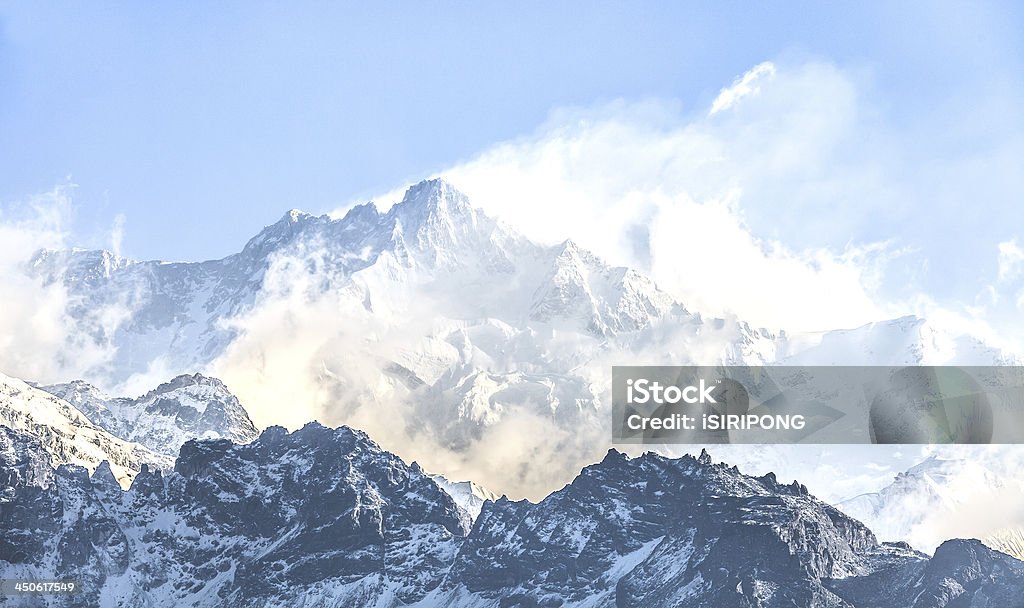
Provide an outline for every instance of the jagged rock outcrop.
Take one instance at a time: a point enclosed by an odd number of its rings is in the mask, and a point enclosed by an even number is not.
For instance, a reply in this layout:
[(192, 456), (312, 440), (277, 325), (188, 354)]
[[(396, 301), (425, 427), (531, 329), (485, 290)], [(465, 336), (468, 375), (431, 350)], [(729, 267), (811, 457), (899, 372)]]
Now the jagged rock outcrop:
[[(247, 446), (224, 440), (188, 441), (171, 473), (143, 469), (127, 492), (118, 488), (106, 466), (92, 474), (69, 464), (57, 468), (47, 487), (17, 483), (25, 462), (0, 449), (0, 519), (5, 529), (0, 548), (0, 577), (72, 578), (82, 582), (84, 593), (42, 602), (51, 606), (421, 606), (476, 607), (533, 606), (757, 607), (1018, 608), (1024, 604), (1024, 563), (970, 540), (947, 541), (931, 559), (903, 544), (880, 544), (865, 526), (811, 496), (800, 483), (782, 484), (772, 475), (749, 477), (707, 455), (670, 459), (651, 454), (631, 459), (612, 449), (602, 462), (586, 468), (572, 483), (538, 502), (488, 500), (470, 531), (454, 501), (421, 470), (380, 449), (362, 433), (343, 427), (333, 430), (312, 423), (293, 433), (272, 426)], [(39, 605), (40, 599), (13, 596), (7, 606)]]

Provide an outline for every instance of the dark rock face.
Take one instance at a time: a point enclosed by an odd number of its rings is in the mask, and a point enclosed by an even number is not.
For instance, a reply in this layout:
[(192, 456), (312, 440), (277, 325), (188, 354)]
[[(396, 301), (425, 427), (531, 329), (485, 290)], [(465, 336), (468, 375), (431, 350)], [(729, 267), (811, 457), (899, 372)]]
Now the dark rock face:
[(958, 539), (947, 541), (940, 546), (919, 577), (913, 580), (912, 588), (921, 592), (914, 607), (921, 608), (982, 605), (1016, 607), (1024, 606), (1024, 563), (988, 548), (979, 541)]
[(25, 486), (42, 486), (48, 484), (53, 475), (53, 459), (36, 438), (13, 430), (9, 427), (0, 425), (0, 461), (3, 465), (0, 470), (0, 499), (12, 496), (16, 489)]
[(896, 550), (880, 559), (874, 571), (867, 576), (831, 582), (836, 592), (845, 596), (857, 598), (856, 606), (874, 607), (905, 606), (915, 608), (974, 608), (991, 607), (1024, 608), (1024, 562), (989, 548), (976, 540), (957, 539), (942, 543), (930, 560), (898, 559), (899, 552), (911, 552), (903, 543), (889, 545)]
[(190, 441), (183, 446), (173, 474), (143, 469), (128, 492), (122, 492), (105, 466), (88, 478), (83, 469), (63, 465), (42, 486), (26, 483), (13, 471), (26, 468), (13, 449), (0, 450), (0, 577), (50, 576), (80, 579), (87, 593), (49, 605), (258, 606), (580, 606), (980, 608), (1024, 606), (1024, 563), (969, 540), (947, 541), (930, 560), (902, 544), (880, 544), (865, 526), (809, 495), (800, 484), (779, 484), (774, 475), (752, 478), (705, 455), (674, 460), (651, 454), (632, 459), (612, 450), (601, 463), (585, 468), (575, 481), (536, 504), (505, 499), (486, 503), (471, 532), (464, 528), (455, 504), (415, 464), (408, 466), (357, 431), (309, 425), (292, 434), (273, 426), (248, 446), (222, 440)]
[(396, 457), (382, 451), (363, 434), (343, 427), (333, 431), (312, 423), (290, 435), (280, 428), (270, 428), (256, 441), (243, 447), (224, 440), (185, 443), (173, 474), (166, 476), (144, 467), (126, 493), (112, 487), (103, 468), (90, 479), (83, 468), (66, 466), (58, 468), (55, 484), (15, 488), (9, 501), (0, 504), (4, 543), (0, 544), (0, 576), (49, 575), (78, 579), (87, 593), (62, 600), (73, 606), (120, 605), (265, 606), (273, 600), (292, 606), (312, 588), (325, 596), (337, 596), (327, 606), (362, 606), (383, 596), (414, 603), (439, 584), (454, 559), (458, 540), (466, 533), (454, 502), (415, 465), (408, 467)]
[(865, 571), (869, 565), (862, 553), (878, 544), (869, 529), (808, 495), (801, 488), (741, 475), (735, 469), (689, 458), (671, 460), (650, 453), (632, 461), (612, 451), (602, 463), (589, 467), (570, 485), (536, 505), (503, 501), (486, 505), (470, 537), (464, 543), (449, 580), (483, 596), (497, 598), (512, 593), (535, 602), (574, 603), (598, 596), (608, 597), (608, 605), (641, 606), (673, 605), (712, 606), (778, 605), (827, 606), (844, 604), (820, 582)]

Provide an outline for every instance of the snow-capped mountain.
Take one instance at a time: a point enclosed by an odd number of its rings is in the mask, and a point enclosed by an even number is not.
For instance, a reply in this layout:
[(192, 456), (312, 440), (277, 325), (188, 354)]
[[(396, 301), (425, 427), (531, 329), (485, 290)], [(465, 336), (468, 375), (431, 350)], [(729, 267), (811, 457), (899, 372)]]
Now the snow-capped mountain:
[[(82, 321), (91, 339), (116, 345), (116, 355), (92, 375), (108, 385), (152, 375), (153, 370), (207, 369), (236, 388), (258, 424), (285, 423), (295, 427), (310, 419), (355, 424), (433, 470), (444, 471), (451, 458), (464, 459), (470, 476), (512, 491), (539, 494), (568, 479), (606, 447), (608, 366), (619, 361), (661, 362), (667, 356), (680, 363), (716, 358), (761, 360), (775, 356), (773, 337), (734, 320), (703, 321), (635, 270), (608, 266), (570, 241), (552, 246), (536, 244), (470, 205), (468, 199), (443, 181), (433, 179), (411, 187), (402, 201), (383, 213), (371, 203), (355, 207), (339, 219), (292, 211), (249, 241), (241, 252), (220, 260), (197, 263), (139, 262), (96, 251), (48, 251), (36, 256), (32, 270), (47, 281), (61, 281), (70, 293), (71, 315), (84, 320), (107, 308), (126, 314), (113, 334)], [(549, 469), (550, 480), (523, 475), (519, 467), (494, 463), (485, 472), (472, 452), (494, 442), (491, 436), (513, 432), (502, 426), (540, 426), (531, 434), (544, 443), (507, 456), (521, 466), (538, 449), (554, 449), (566, 456)], [(298, 407), (281, 407), (284, 397)]]
[[(119, 438), (95, 424), (72, 404), (22, 381), (0, 374), (0, 429), (4, 434), (2, 447), (12, 458), (24, 463), (19, 468), (19, 479), (45, 483), (43, 473), (47, 468), (63, 464), (75, 464), (93, 472), (105, 460), (119, 482), (127, 485), (144, 464), (168, 470), (173, 466), (173, 458), (151, 451), (142, 445)], [(13, 432), (35, 441), (14, 437)]]
[(866, 366), (942, 365), (983, 366), (1013, 365), (1021, 363), (1016, 357), (984, 343), (976, 337), (950, 332), (925, 319), (913, 316), (905, 317), (869, 324), (853, 329), (822, 332), (791, 336), (776, 363), (782, 365), (797, 365), (820, 366), (829, 365)]
[[(838, 508), (868, 525), (882, 540), (907, 541), (920, 550), (931, 551), (944, 540), (950, 531), (977, 536), (994, 548), (1018, 557), (1023, 557), (1019, 525), (1006, 525), (1008, 521), (1019, 524), (1021, 514), (1012, 512), (1020, 507), (1020, 496), (1024, 495), (1024, 479), (993, 469), (990, 463), (976, 459), (947, 459), (934, 456), (897, 475), (891, 483), (878, 491), (859, 495), (837, 503)], [(1002, 513), (993, 505), (1003, 505)]]
[(182, 444), (191, 439), (227, 439), (235, 443), (247, 443), (258, 437), (258, 432), (239, 401), (220, 380), (198, 374), (178, 376), (138, 398), (110, 397), (98, 388), (80, 380), (68, 383), (40, 387), (46, 391), (69, 402), (96, 424), (117, 437), (141, 444), (157, 453), (176, 458)]
[[(220, 378), (237, 391), (259, 427), (278, 423), (295, 429), (311, 418), (361, 428), (401, 455), (441, 474), (452, 470), (504, 493), (538, 498), (572, 478), (584, 464), (600, 457), (609, 444), (610, 366), (623, 364), (798, 363), (833, 364), (1006, 361), (999, 352), (973, 340), (951, 337), (921, 319), (901, 319), (848, 330), (801, 336), (752, 327), (738, 318), (707, 319), (691, 311), (636, 270), (611, 266), (569, 241), (553, 245), (538, 244), (472, 206), (466, 197), (442, 180), (429, 180), (409, 188), (401, 202), (382, 212), (372, 202), (352, 208), (342, 217), (314, 216), (293, 210), (250, 240), (240, 252), (219, 260), (194, 263), (140, 262), (99, 251), (46, 251), (36, 256), (31, 270), (45, 281), (60, 281), (69, 293), (70, 313), (90, 340), (114, 346), (114, 356), (88, 376), (101, 385), (151, 386), (151, 378), (199, 369)], [(93, 322), (97, 317), (121, 319), (119, 324)]]
[[(203, 366), (219, 356), (236, 333), (222, 322), (252, 307), (267, 281), (267, 274), (276, 257), (297, 256), (323, 281), (318, 290), (341, 289), (366, 308), (382, 314), (403, 312), (409, 303), (398, 301), (398, 287), (381, 283), (414, 283), (429, 287), (428, 294), (444, 297), (449, 319), (501, 318), (519, 322), (536, 319), (599, 334), (641, 328), (676, 305), (647, 279), (627, 269), (610, 268), (569, 241), (553, 248), (536, 245), (471, 206), (466, 197), (441, 180), (432, 180), (413, 186), (402, 202), (381, 214), (371, 202), (352, 209), (343, 218), (317, 217), (294, 210), (250, 240), (241, 252), (220, 260), (197, 263), (136, 262), (104, 251), (43, 251), (33, 262), (35, 272), (49, 280), (62, 280), (77, 298), (74, 313), (125, 305), (134, 311), (111, 337), (118, 348), (117, 358), (109, 364), (114, 381), (145, 370), (156, 361), (173, 368)], [(473, 288), (473, 298), (461, 297)], [(441, 286), (452, 294), (438, 293)]]
[(464, 526), (456, 504), (416, 464), (408, 466), (358, 432), (310, 424), (291, 434), (279, 427), (268, 428), (255, 442), (242, 446), (223, 440), (187, 441), (172, 474), (142, 470), (128, 491), (121, 491), (105, 466), (90, 476), (80, 467), (61, 465), (47, 488), (26, 485), (10, 472), (20, 465), (0, 450), (0, 476), (6, 532), (0, 540), (0, 578), (74, 578), (84, 591), (72, 596), (10, 596), (8, 606), (167, 606), (474, 607), (524, 606), (837, 607), (937, 608), (949, 606), (1018, 608), (1024, 604), (1024, 564), (974, 541), (947, 541), (930, 559), (902, 544), (880, 544), (864, 525), (809, 495), (800, 483), (782, 484), (772, 475), (750, 477), (705, 455), (674, 460), (651, 454), (632, 459), (612, 450), (601, 463), (586, 468), (572, 483), (537, 503), (502, 499), (486, 503), (471, 531)]
[(468, 516), (467, 522), (471, 525), (479, 515), (485, 502), (498, 500), (499, 496), (476, 483), (471, 481), (452, 481), (441, 475), (431, 473), (430, 478), (444, 491), (453, 498), (456, 503)]

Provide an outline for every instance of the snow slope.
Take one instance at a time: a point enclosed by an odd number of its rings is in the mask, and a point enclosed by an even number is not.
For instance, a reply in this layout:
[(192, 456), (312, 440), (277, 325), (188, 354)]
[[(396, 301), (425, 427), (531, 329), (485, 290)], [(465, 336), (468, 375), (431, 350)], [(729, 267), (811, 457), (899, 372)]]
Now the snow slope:
[(1012, 466), (996, 467), (997, 459), (950, 459), (933, 456), (897, 475), (893, 481), (878, 491), (862, 494), (836, 503), (839, 509), (867, 524), (883, 540), (908, 542), (920, 550), (931, 552), (952, 533), (964, 536), (980, 538), (993, 548), (1021, 557), (1020, 530), (1024, 491), (1024, 482)]
[(495, 501), (500, 497), (473, 481), (452, 482), (442, 475), (432, 474), (428, 476), (444, 491), (453, 498), (456, 503), (469, 517), (468, 521), (470, 525), (475, 521), (486, 501)]
[[(912, 316), (850, 329), (798, 335), (752, 326), (737, 318), (703, 318), (636, 270), (611, 266), (571, 241), (550, 245), (531, 242), (512, 227), (481, 212), (450, 184), (431, 179), (409, 188), (401, 202), (382, 212), (372, 203), (356, 206), (339, 219), (292, 210), (254, 237), (237, 253), (220, 260), (191, 263), (129, 260), (100, 251), (46, 251), (36, 257), (32, 271), (44, 281), (60, 281), (71, 294), (69, 315), (82, 320), (82, 330), (117, 347), (115, 356), (87, 377), (102, 386), (121, 384), (127, 394), (175, 374), (199, 370), (222, 379), (239, 393), (257, 427), (278, 424), (295, 429), (311, 419), (363, 428), (388, 448), (436, 473), (454, 472), (508, 495), (539, 498), (565, 483), (609, 446), (610, 366), (624, 364), (832, 364), (1005, 363), (1014, 361), (998, 350)], [(131, 312), (111, 334), (86, 322), (99, 311), (114, 308)], [(814, 463), (821, 455), (808, 449), (805, 461)]]
[(109, 432), (123, 439), (141, 444), (153, 451), (173, 458), (177, 457), (180, 446), (190, 439), (227, 439), (236, 443), (247, 443), (258, 437), (258, 432), (238, 400), (220, 380), (198, 374), (178, 376), (137, 398), (112, 398), (96, 387), (80, 380), (68, 383), (41, 387), (45, 391), (64, 399), (75, 406), (91, 420)]
[[(94, 472), (103, 461), (109, 461), (110, 467), (119, 483), (127, 485), (144, 464), (167, 470), (173, 467), (173, 459), (149, 450), (142, 445), (118, 438), (92, 422), (80, 411), (69, 403), (22, 381), (0, 374), (0, 425), (36, 440), (49, 459), (48, 465), (75, 464)], [(8, 449), (12, 451), (17, 442), (7, 442)]]

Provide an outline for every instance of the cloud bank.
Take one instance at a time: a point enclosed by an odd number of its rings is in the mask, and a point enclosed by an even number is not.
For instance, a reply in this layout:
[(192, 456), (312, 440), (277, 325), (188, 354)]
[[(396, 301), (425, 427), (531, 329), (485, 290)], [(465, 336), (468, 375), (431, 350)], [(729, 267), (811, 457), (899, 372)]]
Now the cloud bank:
[[(843, 236), (838, 247), (831, 246), (847, 224), (863, 223), (865, 210), (885, 204), (890, 195), (877, 181), (879, 160), (855, 151), (858, 131), (873, 124), (854, 78), (830, 64), (812, 63), (785, 70), (763, 62), (720, 93), (707, 111), (684, 113), (666, 102), (613, 103), (598, 108), (560, 110), (534, 135), (497, 145), (468, 161), (440, 172), (481, 206), (539, 241), (553, 243), (569, 237), (612, 262), (642, 269), (693, 309), (716, 317), (733, 313), (757, 326), (802, 330), (850, 327), (908, 312), (878, 296), (881, 276), (888, 263), (906, 252), (885, 239), (854, 242)], [(790, 240), (792, 233), (820, 232), (822, 238)]]
[[(873, 85), (870, 72), (817, 61), (784, 64), (764, 63), (739, 76), (707, 105), (685, 110), (672, 101), (611, 102), (598, 107), (559, 109), (533, 134), (496, 145), (473, 158), (438, 172), (468, 194), (473, 201), (539, 241), (553, 243), (570, 237), (611, 262), (644, 270), (693, 309), (712, 316), (734, 313), (756, 325), (795, 331), (847, 327), (902, 315), (935, 313), (996, 336), (987, 323), (1002, 323), (1005, 318), (975, 306), (979, 275), (996, 284), (997, 273), (992, 243), (1013, 240), (998, 234), (1024, 222), (1012, 196), (1024, 194), (1024, 181), (1003, 169), (1016, 152), (1024, 153), (1024, 133), (1018, 111), (1004, 107), (997, 118), (979, 118), (976, 107), (962, 107), (959, 97), (944, 100), (942, 111), (923, 108), (907, 121), (897, 116)], [(397, 199), (401, 188), (380, 198), (386, 203)], [(976, 98), (975, 104), (1000, 107), (996, 101)], [(1002, 265), (1013, 264), (1012, 252), (1004, 252)], [(1017, 345), (1024, 336), (1014, 330)]]

